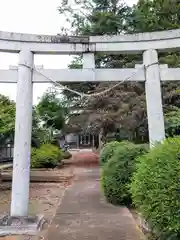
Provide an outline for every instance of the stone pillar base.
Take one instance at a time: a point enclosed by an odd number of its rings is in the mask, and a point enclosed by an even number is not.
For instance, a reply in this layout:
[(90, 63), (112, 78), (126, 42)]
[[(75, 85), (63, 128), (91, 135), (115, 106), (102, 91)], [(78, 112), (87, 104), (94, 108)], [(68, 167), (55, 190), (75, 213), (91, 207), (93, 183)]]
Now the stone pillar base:
[(0, 236), (13, 235), (36, 235), (39, 231), (43, 229), (44, 224), (47, 223), (47, 222), (42, 215), (36, 216), (19, 217), (15, 217), (6, 215), (1, 215), (0, 218)]

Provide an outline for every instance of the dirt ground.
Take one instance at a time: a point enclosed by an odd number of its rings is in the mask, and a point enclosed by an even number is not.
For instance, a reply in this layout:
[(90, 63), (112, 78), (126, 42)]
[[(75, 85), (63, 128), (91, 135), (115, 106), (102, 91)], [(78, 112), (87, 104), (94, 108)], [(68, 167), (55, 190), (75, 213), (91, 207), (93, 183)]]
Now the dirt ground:
[(81, 151), (83, 152), (78, 152), (74, 154), (72, 158), (64, 161), (65, 163), (69, 164), (73, 164), (75, 166), (80, 166), (84, 167), (85, 166), (90, 167), (94, 165), (96, 166), (99, 165), (99, 155), (97, 153), (89, 152), (85, 152)]
[[(31, 183), (30, 186), (30, 196), (29, 211), (29, 215), (40, 214), (44, 215), (44, 216), (50, 223), (56, 211), (57, 207), (60, 203), (62, 199), (66, 189), (68, 187), (68, 183)], [(9, 213), (10, 208), (11, 194), (11, 183), (1, 183), (0, 186), (0, 214), (4, 214)], [(43, 239), (43, 238), (46, 234), (47, 229), (46, 229), (40, 233), (40, 236), (33, 237), (25, 236), (18, 236), (2, 238), (3, 239), (10, 239), (27, 240), (34, 239), (32, 240), (39, 239)], [(72, 174), (73, 174), (73, 169), (70, 165), (69, 167), (60, 169), (58, 170), (52, 170), (52, 174), (55, 175), (54, 174), (62, 176), (68, 176)]]
[[(61, 201), (69, 184), (65, 183), (30, 183), (30, 197), (29, 210), (29, 214), (43, 214), (50, 224), (56, 212), (57, 208), (61, 203)], [(81, 173), (84, 174), (83, 170), (84, 166), (89, 167), (97, 166), (99, 163), (99, 159), (98, 154), (86, 152), (77, 152), (79, 153), (74, 153), (72, 158), (68, 160), (66, 167), (58, 170), (57, 169), (48, 171), (47, 170), (43, 172), (45, 175), (46, 171), (48, 175), (52, 173), (52, 175), (68, 176)], [(11, 184), (9, 183), (0, 184), (0, 214), (9, 213), (10, 208), (11, 192)], [(13, 240), (35, 240), (46, 239), (48, 229), (48, 225), (45, 229), (36, 236), (8, 236), (0, 239)], [(76, 167), (76, 172), (75, 170)]]

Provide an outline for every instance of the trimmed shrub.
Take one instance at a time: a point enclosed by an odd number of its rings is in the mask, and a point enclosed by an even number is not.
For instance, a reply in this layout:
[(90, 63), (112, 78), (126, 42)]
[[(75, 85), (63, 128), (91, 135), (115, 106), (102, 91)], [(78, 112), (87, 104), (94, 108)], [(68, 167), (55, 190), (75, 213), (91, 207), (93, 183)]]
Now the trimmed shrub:
[(180, 137), (166, 139), (163, 144), (159, 144), (154, 148), (147, 154), (140, 157), (137, 166), (137, 171), (133, 174), (131, 186), (131, 190), (133, 202), (135, 206), (141, 213), (150, 225), (150, 226), (156, 234), (159, 239), (180, 239)]
[(106, 163), (102, 171), (101, 180), (102, 188), (107, 201), (115, 205), (130, 205), (132, 201), (131, 202), (131, 197), (129, 191), (129, 186), (130, 180), (135, 169), (135, 159), (139, 156), (147, 152), (143, 145), (138, 145), (128, 142), (121, 142), (121, 144), (119, 145), (111, 159)]
[(100, 154), (100, 165), (103, 166), (113, 155), (120, 143), (116, 141), (111, 141), (113, 142), (110, 142), (106, 144), (105, 145), (101, 151)]
[(62, 151), (62, 158), (64, 159), (68, 159), (72, 157), (72, 154), (68, 151)]
[(33, 148), (31, 152), (31, 167), (34, 168), (45, 168), (54, 167), (58, 165), (58, 164), (62, 159), (62, 154), (61, 150), (57, 147), (51, 144), (44, 144), (39, 147), (41, 148)]

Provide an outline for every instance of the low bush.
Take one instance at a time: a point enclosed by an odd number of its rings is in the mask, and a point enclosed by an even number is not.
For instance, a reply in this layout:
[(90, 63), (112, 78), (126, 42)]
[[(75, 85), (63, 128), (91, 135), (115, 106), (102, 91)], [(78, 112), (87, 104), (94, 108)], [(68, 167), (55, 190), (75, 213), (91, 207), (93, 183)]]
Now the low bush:
[(137, 169), (132, 178), (131, 188), (130, 188), (132, 195), (133, 202), (135, 206), (147, 221), (150, 225), (150, 226), (156, 234), (157, 239), (164, 239), (168, 240), (173, 239), (180, 239), (180, 137), (167, 139), (163, 144), (158, 145), (154, 148), (147, 154), (140, 157), (137, 165)]
[(139, 156), (147, 152), (143, 145), (138, 145), (128, 142), (121, 142), (121, 143), (117, 148), (114, 154), (111, 159), (107, 162), (102, 170), (101, 181), (103, 191), (107, 201), (115, 205), (130, 205), (131, 203), (131, 197), (129, 191), (129, 186), (130, 180), (135, 169), (135, 159)]
[(62, 151), (62, 155), (63, 159), (68, 159), (72, 157), (72, 154), (68, 151)]
[(62, 159), (62, 154), (61, 150), (57, 147), (51, 144), (44, 144), (39, 147), (41, 148), (33, 148), (31, 154), (31, 167), (34, 168), (48, 168), (57, 166), (58, 164)]
[(111, 141), (113, 142), (110, 142), (106, 144), (105, 145), (101, 151), (100, 154), (100, 165), (103, 166), (113, 155), (120, 143), (116, 141)]

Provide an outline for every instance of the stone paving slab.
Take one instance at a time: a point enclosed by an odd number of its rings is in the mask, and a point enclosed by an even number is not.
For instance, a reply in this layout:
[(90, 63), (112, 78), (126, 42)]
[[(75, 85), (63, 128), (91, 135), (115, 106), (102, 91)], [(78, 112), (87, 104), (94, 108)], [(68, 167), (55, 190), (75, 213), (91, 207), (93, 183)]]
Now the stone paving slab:
[[(89, 171), (84, 171), (78, 178), (72, 186), (68, 189), (64, 198), (62, 202), (57, 211), (56, 215), (50, 228), (48, 234), (48, 240), (57, 240), (61, 239), (66, 240), (97, 240), (137, 240), (141, 240), (145, 239), (141, 232), (138, 229), (128, 209), (124, 207), (116, 207), (106, 203), (101, 195), (100, 190), (100, 182), (96, 180), (99, 178), (99, 169), (94, 168)], [(85, 173), (87, 175), (87, 179), (85, 181), (84, 177)]]

